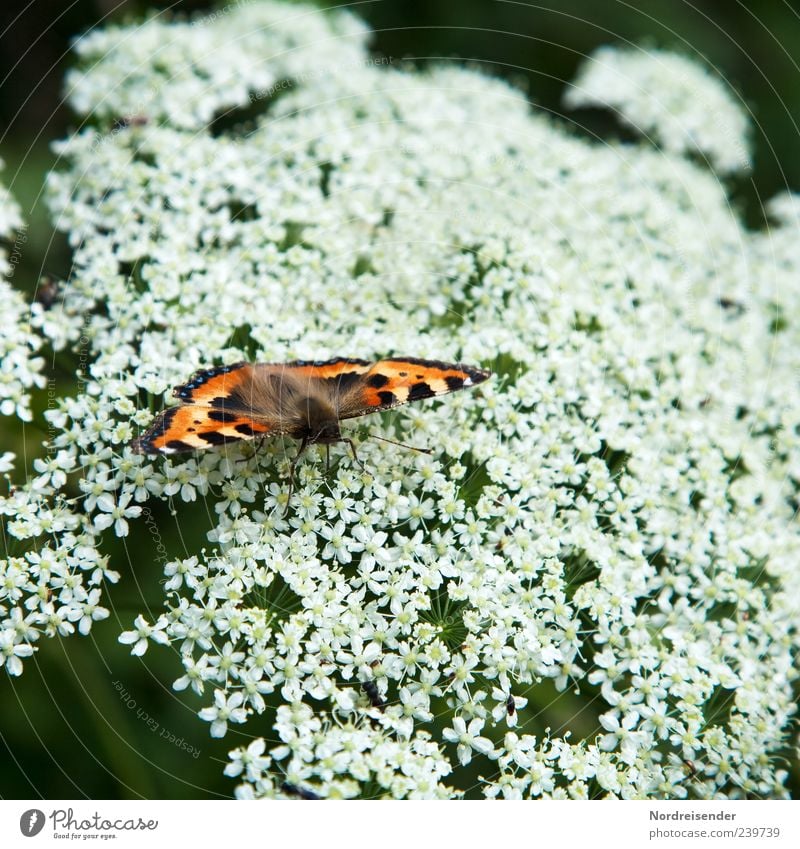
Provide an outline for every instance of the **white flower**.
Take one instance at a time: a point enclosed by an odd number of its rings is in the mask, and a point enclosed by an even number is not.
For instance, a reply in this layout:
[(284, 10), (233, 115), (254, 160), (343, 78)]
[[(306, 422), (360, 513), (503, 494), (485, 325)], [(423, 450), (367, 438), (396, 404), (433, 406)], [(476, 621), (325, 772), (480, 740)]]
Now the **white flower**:
[[(99, 605), (99, 601), (101, 597), (101, 591), (97, 588), (93, 588), (85, 598), (79, 601), (76, 599), (75, 606), (69, 615), (70, 621), (78, 621), (78, 630), (83, 635), (87, 635), (91, 629), (93, 622), (105, 619), (110, 615), (107, 609)], [(134, 649), (133, 653), (137, 653)]]
[(609, 733), (603, 736), (599, 744), (600, 749), (604, 751), (613, 751), (619, 746), (622, 759), (627, 763), (633, 763), (638, 752), (640, 736), (632, 731), (638, 723), (638, 713), (630, 712), (620, 719), (616, 713), (605, 714), (599, 718), (601, 724)]
[(55, 488), (63, 487), (67, 479), (66, 472), (70, 471), (75, 465), (75, 458), (65, 450), (59, 450), (56, 455), (46, 459), (37, 458), (33, 463), (35, 471), (39, 472), (39, 476), (35, 483), (35, 488), (44, 488), (48, 486)]
[(232, 777), (239, 777), (244, 771), (248, 781), (253, 782), (257, 781), (263, 771), (271, 766), (271, 758), (264, 755), (266, 744), (262, 738), (257, 738), (250, 743), (246, 749), (235, 750), (229, 753), (231, 760), (224, 770), (225, 775)]
[(135, 630), (123, 632), (118, 638), (120, 643), (133, 646), (131, 654), (138, 656), (144, 655), (148, 647), (148, 639), (164, 645), (169, 643), (169, 637), (166, 632), (167, 622), (166, 617), (161, 616), (154, 625), (149, 625), (142, 615), (138, 615), (134, 622)]
[(321, 537), (329, 542), (323, 550), (322, 555), (325, 558), (335, 557), (340, 563), (349, 563), (352, 559), (352, 554), (353, 548), (351, 543), (349, 546), (344, 536), (345, 532), (345, 525), (343, 521), (339, 521), (333, 526), (326, 525), (321, 528), (319, 532)]
[(246, 721), (248, 713), (247, 709), (243, 708), (244, 697), (241, 692), (235, 692), (227, 698), (223, 690), (214, 690), (214, 706), (203, 708), (198, 714), (201, 719), (211, 723), (210, 736), (217, 738), (223, 737), (227, 732), (228, 722), (238, 723), (240, 724)]
[(471, 762), (473, 750), (487, 756), (492, 756), (494, 749), (492, 741), (479, 735), (484, 725), (484, 721), (477, 718), (470, 721), (469, 725), (460, 717), (453, 717), (452, 728), (444, 728), (443, 735), (444, 739), (457, 744), (457, 754), (460, 764), (464, 766)]
[(492, 718), (497, 725), (503, 720), (509, 728), (516, 726), (518, 722), (518, 711), (526, 706), (528, 701), (526, 698), (514, 696), (513, 694), (508, 694), (497, 688), (492, 688), (492, 697), (497, 703), (492, 712)]
[(138, 517), (141, 513), (142, 508), (138, 505), (128, 506), (133, 494), (128, 492), (123, 494), (116, 502), (110, 494), (103, 493), (97, 500), (97, 507), (103, 512), (96, 515), (94, 522), (95, 527), (100, 530), (107, 528), (113, 524), (116, 536), (128, 536), (129, 528), (126, 519)]
[(18, 638), (12, 630), (8, 629), (0, 630), (0, 657), (3, 661), (7, 672), (13, 676), (18, 676), (22, 674), (23, 668), (22, 658), (29, 657), (33, 654), (34, 649), (31, 645), (20, 642)]
[(204, 690), (204, 681), (213, 679), (215, 676), (214, 670), (210, 665), (210, 658), (206, 655), (202, 655), (197, 661), (190, 655), (184, 655), (182, 659), (186, 674), (182, 676), (173, 683), (173, 689), (180, 691), (191, 685), (192, 689), (198, 694), (202, 694)]

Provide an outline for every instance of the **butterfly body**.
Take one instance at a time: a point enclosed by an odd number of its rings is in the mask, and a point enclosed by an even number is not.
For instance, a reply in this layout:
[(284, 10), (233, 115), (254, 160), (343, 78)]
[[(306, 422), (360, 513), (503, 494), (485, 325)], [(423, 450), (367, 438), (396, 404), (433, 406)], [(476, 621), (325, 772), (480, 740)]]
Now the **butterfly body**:
[(350, 441), (339, 430), (342, 420), (392, 408), (416, 400), (440, 395), (479, 384), (491, 376), (489, 371), (465, 365), (398, 357), (372, 363), (359, 359), (338, 358), (326, 361), (278, 363), (239, 363), (198, 371), (187, 383), (175, 388), (172, 394), (183, 403), (159, 414), (151, 427), (130, 445), (136, 453), (169, 454), (196, 450), (269, 435), (287, 435), (301, 441), (301, 452), (308, 445)]
[[(247, 426), (239, 419), (252, 419), (254, 423), (263, 425), (270, 434), (285, 434), (302, 441), (329, 443), (341, 440), (338, 410), (343, 402), (339, 388), (311, 376), (300, 374), (296, 364), (256, 364), (240, 363), (231, 366), (199, 372), (187, 385), (174, 389), (175, 395), (191, 405), (201, 402), (216, 410), (223, 411), (224, 416), (211, 416), (234, 426), (243, 437), (248, 437)], [(207, 390), (212, 386), (214, 394)], [(258, 428), (253, 428), (258, 436)]]

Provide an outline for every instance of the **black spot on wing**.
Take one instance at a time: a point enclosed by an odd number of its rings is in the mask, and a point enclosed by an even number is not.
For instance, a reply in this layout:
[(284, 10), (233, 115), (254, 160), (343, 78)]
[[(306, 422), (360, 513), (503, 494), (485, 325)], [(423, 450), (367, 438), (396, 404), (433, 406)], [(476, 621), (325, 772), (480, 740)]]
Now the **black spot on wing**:
[(383, 391), (378, 393), (379, 398), (382, 406), (391, 406), (397, 402), (397, 398), (392, 392), (388, 391)]
[(245, 423), (241, 423), (234, 426), (234, 430), (244, 436), (252, 437), (260, 434), (260, 432), (253, 429), (249, 424)]
[[(232, 391), (228, 396), (217, 396), (207, 401), (202, 402), (203, 405), (220, 409), (235, 409), (241, 411), (249, 409), (249, 408), (238, 391)], [(190, 402), (192, 401), (192, 390), (186, 390), (179, 388), (180, 391), (176, 390), (174, 394), (183, 400)]]
[(243, 414), (249, 413), (252, 408), (243, 397), (238, 390), (234, 390), (227, 396), (217, 396), (211, 399), (207, 402), (208, 406), (221, 411), (229, 411), (235, 418)]
[(178, 439), (174, 439), (165, 444), (164, 448), (170, 451), (183, 452), (193, 451), (194, 447)]
[(377, 373), (368, 377), (367, 383), (371, 388), (379, 389), (386, 385), (389, 381), (389, 378), (385, 375)]
[(429, 360), (412, 357), (391, 357), (384, 360), (386, 362), (390, 362), (422, 366), (426, 368), (448, 371), (454, 370), (459, 371), (467, 375), (474, 384), (480, 383), (488, 379), (491, 375), (490, 371), (459, 363), (449, 363), (438, 360)]
[(448, 390), (453, 391), (460, 389), (464, 386), (464, 379), (456, 376), (449, 376), (445, 378), (446, 385), (447, 383)]
[(431, 397), (435, 394), (432, 388), (426, 383), (420, 382), (412, 385), (409, 389), (408, 400), (413, 401)]
[(210, 431), (199, 434), (199, 437), (211, 445), (220, 445), (225, 443), (228, 438), (220, 432), (214, 431)]
[(214, 421), (222, 423), (231, 423), (236, 421), (240, 416), (235, 413), (222, 410), (213, 409), (208, 412), (208, 418)]
[(362, 375), (355, 372), (344, 372), (336, 376), (328, 378), (327, 379), (335, 388), (337, 391), (342, 392), (347, 390), (362, 379)]

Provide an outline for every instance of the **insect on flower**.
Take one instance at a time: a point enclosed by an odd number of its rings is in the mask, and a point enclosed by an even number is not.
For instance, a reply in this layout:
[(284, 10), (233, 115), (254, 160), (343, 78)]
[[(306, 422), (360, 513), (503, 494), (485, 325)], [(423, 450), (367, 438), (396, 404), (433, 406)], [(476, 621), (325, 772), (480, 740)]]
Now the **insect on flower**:
[(513, 695), (509, 693), (506, 704), (506, 708), (507, 714), (510, 717), (514, 716), (516, 712), (516, 704)]
[(362, 688), (367, 696), (372, 707), (381, 709), (385, 706), (386, 701), (380, 694), (377, 684), (371, 680), (367, 680), (362, 683)]
[(308, 789), (291, 783), (287, 781), (281, 785), (281, 789), (284, 794), (303, 800), (320, 800), (322, 797), (316, 793)]
[(61, 295), (59, 284), (48, 276), (43, 276), (40, 280), (34, 297), (37, 303), (41, 304), (45, 310), (51, 309)]
[(340, 421), (394, 408), (409, 402), (437, 396), (477, 385), (492, 376), (490, 371), (470, 366), (408, 357), (398, 357), (372, 362), (339, 357), (326, 361), (301, 361), (286, 363), (239, 363), (199, 371), (185, 384), (175, 388), (172, 394), (183, 402), (160, 413), (151, 427), (131, 444), (134, 452), (148, 454), (174, 454), (273, 435), (288, 435), (300, 441), (300, 448), (291, 463), (289, 497), (292, 491), (296, 464), (308, 445), (343, 442), (348, 445), (356, 462), (360, 465), (353, 441), (341, 433)]
[(113, 130), (120, 130), (135, 127), (141, 127), (149, 124), (149, 120), (148, 116), (137, 114), (118, 117), (113, 124)]

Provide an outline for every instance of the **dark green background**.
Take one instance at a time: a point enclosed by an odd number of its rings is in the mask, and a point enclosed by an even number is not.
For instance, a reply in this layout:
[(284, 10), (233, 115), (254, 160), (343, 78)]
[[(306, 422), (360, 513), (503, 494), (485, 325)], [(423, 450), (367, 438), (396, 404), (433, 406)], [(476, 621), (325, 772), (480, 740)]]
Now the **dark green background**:
[[(753, 228), (764, 224), (762, 202), (780, 190), (800, 188), (797, 121), (800, 114), (800, 19), (794, 5), (778, 0), (760, 2), (657, 0), (561, 0), (534, 4), (493, 0), (377, 0), (349, 5), (374, 28), (373, 50), (395, 58), (412, 57), (422, 62), (447, 57), (468, 59), (526, 88), (534, 104), (559, 116), (561, 94), (583, 57), (598, 45), (627, 42), (674, 48), (703, 60), (738, 89), (754, 119), (755, 169), (729, 184), (733, 199)], [(21, 679), (0, 678), (0, 796), (62, 798), (212, 797), (229, 795), (234, 783), (222, 776), (227, 750), (249, 738), (235, 734), (214, 742), (194, 714), (203, 702), (190, 693), (173, 694), (169, 683), (181, 673), (177, 657), (171, 650), (150, 650), (144, 659), (133, 658), (115, 639), (149, 603), (153, 620), (159, 612), (161, 571), (154, 550), (128, 550), (119, 542), (111, 556), (124, 577), (105, 599), (113, 616), (95, 627), (90, 639), (43, 640)], [(48, 144), (68, 134), (75, 120), (60, 98), (70, 39), (101, 21), (134, 19), (147, 8), (171, 8), (183, 12), (214, 7), (198, 0), (165, 4), (112, 0), (6, 0), (0, 7), (0, 154), (7, 164), (3, 179), (20, 202), (29, 227), (14, 282), (32, 294), (40, 274), (68, 275), (70, 259), (63, 236), (54, 233), (41, 200), (42, 179), (53, 161)], [(540, 689), (523, 719), (527, 731), (538, 733), (548, 724), (554, 731), (569, 717), (578, 735), (594, 732), (596, 712), (565, 694), (555, 701)], [(22, 434), (2, 422), (2, 448), (30, 451), (42, 437), (33, 427)], [(154, 517), (169, 551), (179, 551), (174, 520), (165, 509), (154, 507)], [(613, 125), (603, 116), (580, 114), (578, 131), (613, 133)], [(162, 728), (201, 750), (199, 759), (157, 737)], [(269, 733), (263, 718), (245, 726), (253, 734)], [(122, 703), (115, 682), (137, 703), (133, 709)]]

